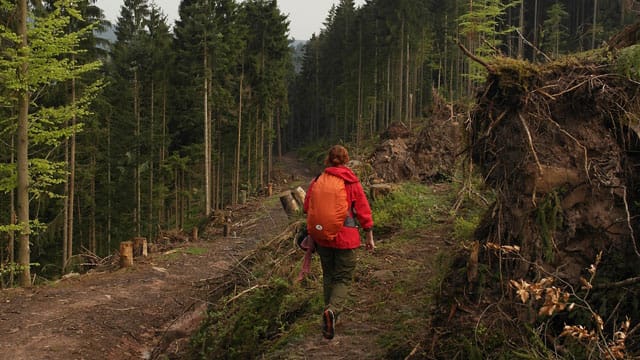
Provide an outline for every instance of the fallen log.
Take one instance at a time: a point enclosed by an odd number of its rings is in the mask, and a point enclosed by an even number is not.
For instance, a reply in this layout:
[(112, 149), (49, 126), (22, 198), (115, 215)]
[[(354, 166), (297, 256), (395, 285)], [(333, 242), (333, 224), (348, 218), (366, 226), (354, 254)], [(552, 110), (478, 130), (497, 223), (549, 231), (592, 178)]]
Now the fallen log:
[(300, 208), (297, 203), (292, 194), (290, 191), (289, 191), (280, 195), (280, 200), (283, 207), (288, 216), (293, 216), (299, 212)]

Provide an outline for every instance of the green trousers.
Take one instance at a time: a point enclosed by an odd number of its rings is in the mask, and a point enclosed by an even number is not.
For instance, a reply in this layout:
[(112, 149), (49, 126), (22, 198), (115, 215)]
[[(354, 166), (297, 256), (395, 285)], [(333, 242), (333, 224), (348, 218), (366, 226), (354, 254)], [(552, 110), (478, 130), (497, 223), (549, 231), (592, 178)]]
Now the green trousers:
[(342, 312), (347, 299), (354, 272), (356, 265), (356, 250), (352, 249), (346, 250), (317, 246), (317, 251), (320, 257), (323, 273), (323, 284), (325, 308), (330, 308), (336, 315)]

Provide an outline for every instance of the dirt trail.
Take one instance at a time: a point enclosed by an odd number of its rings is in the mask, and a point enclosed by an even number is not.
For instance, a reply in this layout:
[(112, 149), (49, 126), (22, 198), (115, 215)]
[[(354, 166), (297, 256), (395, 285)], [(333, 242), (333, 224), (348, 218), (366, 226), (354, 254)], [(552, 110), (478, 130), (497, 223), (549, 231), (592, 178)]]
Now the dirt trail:
[[(219, 276), (260, 241), (281, 231), (288, 222), (279, 202), (258, 198), (232, 212), (235, 237), (225, 238), (211, 231), (201, 234), (200, 241), (187, 243), (169, 252), (153, 253), (145, 260), (136, 259), (134, 267), (113, 272), (91, 273), (62, 280), (54, 284), (28, 289), (12, 289), (0, 291), (0, 360), (43, 359), (131, 359), (150, 358), (159, 351), (177, 353), (199, 323), (206, 307), (206, 290), (199, 290), (198, 281)], [(292, 157), (287, 157), (276, 169), (275, 198), (279, 190), (292, 186), (292, 180), (303, 181), (310, 173)], [(249, 222), (257, 225), (243, 226)]]

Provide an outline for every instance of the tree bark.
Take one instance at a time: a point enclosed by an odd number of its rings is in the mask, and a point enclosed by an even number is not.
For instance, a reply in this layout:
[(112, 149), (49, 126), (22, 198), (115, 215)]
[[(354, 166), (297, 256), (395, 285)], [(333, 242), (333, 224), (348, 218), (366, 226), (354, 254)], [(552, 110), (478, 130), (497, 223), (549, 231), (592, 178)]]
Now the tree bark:
[[(71, 142), (69, 160), (70, 173), (69, 174), (69, 183), (68, 187), (69, 191), (68, 196), (68, 215), (67, 219), (68, 223), (66, 225), (68, 229), (67, 232), (67, 245), (66, 247), (67, 251), (66, 258), (67, 260), (71, 258), (73, 254), (73, 236), (74, 214), (75, 179), (75, 168), (76, 146), (75, 126), (77, 120), (75, 114), (72, 117), (72, 122), (71, 124), (74, 129), (71, 138)], [(76, 101), (76, 83), (74, 77), (71, 82), (71, 94), (72, 98), (71, 101), (74, 105)]]
[(135, 191), (136, 201), (135, 216), (136, 236), (141, 236), (141, 186), (140, 155), (141, 145), (140, 141), (141, 129), (141, 123), (139, 99), (138, 71), (136, 67), (134, 70), (134, 114), (136, 121), (136, 130), (135, 134), (136, 140), (136, 156), (134, 173), (135, 175)]
[(120, 243), (120, 248), (119, 252), (120, 258), (120, 266), (121, 268), (134, 266), (133, 265), (133, 243), (130, 241), (124, 241)]
[(244, 70), (244, 66), (242, 66), (239, 88), (238, 120), (237, 139), (236, 149), (235, 170), (235, 181), (233, 203), (238, 201), (240, 182), (240, 169), (241, 147), (242, 120), (243, 100), (243, 90)]
[(205, 178), (205, 215), (208, 217), (211, 211), (211, 188), (210, 184), (211, 180), (210, 178), (211, 168), (211, 158), (210, 125), (208, 115), (208, 97), (209, 89), (207, 69), (208, 67), (208, 57), (206, 45), (206, 32), (205, 35), (205, 42), (203, 52), (203, 75), (204, 83), (203, 96), (204, 130), (204, 153), (205, 162), (204, 166)]
[[(28, 190), (29, 186), (28, 155), (28, 114), (30, 98), (30, 94), (28, 89), (20, 90), (18, 101), (19, 112), (18, 117), (17, 140), (17, 209), (18, 223), (21, 228), (19, 235), (19, 264), (21, 268), (20, 273), (20, 286), (27, 287), (31, 285), (30, 264), (30, 252), (29, 239), (30, 235), (29, 212), (29, 197)], [(18, 34), (21, 39), (20, 52), (28, 46), (27, 29), (27, 0), (19, 0), (19, 18)], [(27, 61), (23, 62), (18, 70), (21, 78), (26, 80), (28, 73), (28, 66)]]
[(284, 210), (287, 214), (288, 216), (292, 216), (296, 214), (296, 213), (300, 211), (300, 207), (298, 205), (291, 192), (289, 191), (280, 195), (280, 200)]

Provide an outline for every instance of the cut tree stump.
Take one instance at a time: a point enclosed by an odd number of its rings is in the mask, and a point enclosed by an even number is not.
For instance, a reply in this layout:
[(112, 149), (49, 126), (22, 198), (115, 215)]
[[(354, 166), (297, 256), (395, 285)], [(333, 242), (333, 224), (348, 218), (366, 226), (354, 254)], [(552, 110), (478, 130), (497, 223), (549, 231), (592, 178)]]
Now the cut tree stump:
[(392, 189), (391, 185), (387, 184), (374, 184), (370, 186), (370, 198), (374, 201), (375, 201), (388, 195), (391, 193)]
[(198, 228), (196, 227), (195, 226), (192, 230), (192, 232), (191, 241), (195, 242), (198, 241), (198, 236), (199, 238), (198, 232)]
[(132, 241), (133, 245), (133, 256), (136, 257), (142, 256), (145, 257), (148, 255), (148, 242), (146, 238), (144, 237), (134, 237)]
[(298, 205), (291, 192), (291, 191), (284, 193), (280, 195), (280, 200), (283, 207), (288, 216), (293, 216), (300, 211), (300, 207)]
[(292, 189), (292, 194), (296, 201), (299, 207), (302, 208), (304, 205), (305, 198), (306, 196), (306, 191), (300, 186), (293, 190)]
[(121, 268), (134, 266), (133, 265), (133, 242), (131, 241), (124, 241), (120, 243), (120, 248), (119, 252), (120, 256), (120, 266)]

